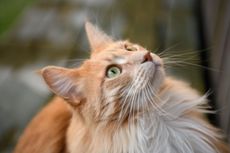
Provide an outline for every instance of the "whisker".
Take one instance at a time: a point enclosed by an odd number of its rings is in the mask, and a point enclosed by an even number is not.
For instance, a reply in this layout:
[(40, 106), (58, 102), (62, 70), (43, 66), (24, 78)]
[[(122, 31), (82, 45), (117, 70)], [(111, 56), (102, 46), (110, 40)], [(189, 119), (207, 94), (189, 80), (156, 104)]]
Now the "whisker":
[(171, 46), (170, 46), (159, 53), (159, 57), (160, 56), (164, 54), (168, 51), (172, 49), (173, 48), (177, 47), (180, 43), (177, 43), (175, 44)]
[[(122, 95), (125, 95), (124, 99), (125, 100), (121, 102), (124, 103), (122, 105), (120, 113), (118, 119), (118, 127), (120, 127), (121, 123), (122, 125), (123, 120), (125, 117), (125, 115), (129, 106), (129, 103), (127, 103), (127, 100), (130, 94), (130, 92), (131, 92), (134, 85), (132, 83), (131, 86), (127, 89), (128, 91), (127, 93), (125, 89), (122, 93)], [(125, 108), (125, 113), (124, 110), (124, 106)]]
[[(154, 108), (156, 110), (161, 114), (165, 114), (165, 111), (161, 108), (162, 107), (157, 104), (157, 103), (163, 101), (161, 100), (160, 100), (157, 96), (153, 94), (154, 93), (150, 91), (152, 91), (151, 86), (148, 85), (147, 96), (149, 98), (149, 102)], [(153, 99), (154, 98), (150, 95), (152, 95), (156, 98), (158, 99), (157, 100)]]
[[(201, 68), (212, 71), (217, 72), (221, 72), (223, 71), (213, 68), (212, 68), (205, 66), (193, 63), (189, 63), (184, 61), (169, 61), (163, 64), (166, 64), (164, 65), (173, 64), (179, 66), (183, 66), (187, 65), (196, 67)], [(185, 65), (182, 65), (183, 64)]]
[[(161, 116), (164, 115), (162, 116), (166, 116), (172, 118), (176, 118), (171, 114), (170, 114), (163, 109), (162, 110), (162, 106), (164, 106), (166, 104), (167, 100), (164, 101), (162, 100), (161, 99), (159, 96), (158, 97), (155, 91), (151, 85), (148, 85), (148, 86), (151, 90), (149, 91), (151, 91), (150, 95), (155, 95), (153, 96), (159, 100), (154, 102), (154, 100), (151, 96), (150, 98), (152, 103), (158, 110)], [(160, 102), (160, 104), (159, 106), (157, 102)]]
[[(184, 50), (170, 50), (170, 52), (166, 54), (162, 55), (158, 55), (162, 58), (167, 57), (179, 57), (187, 55), (195, 55), (199, 56), (199, 53), (206, 52), (210, 49), (208, 47), (207, 49), (197, 50), (190, 49)], [(181, 52), (183, 53), (178, 53)]]
[(200, 53), (206, 52), (210, 50), (212, 48), (205, 48), (207, 49), (196, 50), (192, 49), (180, 50), (169, 50), (171, 51), (163, 54), (158, 54), (158, 56), (162, 58), (167, 57), (174, 56), (179, 57), (187, 55), (193, 55), (193, 54), (198, 56), (199, 58)]

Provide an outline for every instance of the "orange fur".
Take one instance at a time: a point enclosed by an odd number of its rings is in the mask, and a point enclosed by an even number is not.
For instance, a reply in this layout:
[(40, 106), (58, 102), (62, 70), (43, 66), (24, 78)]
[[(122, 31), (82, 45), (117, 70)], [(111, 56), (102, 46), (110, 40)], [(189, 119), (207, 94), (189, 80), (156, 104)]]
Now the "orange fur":
[[(179, 153), (189, 151), (201, 151), (208, 150), (213, 152), (230, 153), (229, 148), (222, 139), (218, 130), (209, 124), (201, 112), (205, 99), (183, 82), (172, 79), (165, 75), (164, 71), (163, 62), (157, 55), (151, 54), (144, 48), (138, 45), (123, 41), (114, 42), (111, 38), (87, 22), (86, 28), (92, 50), (91, 57), (83, 63), (81, 67), (73, 69), (69, 69), (51, 66), (42, 69), (41, 73), (45, 81), (51, 90), (61, 98), (56, 98), (37, 115), (28, 126), (19, 141), (14, 153), (122, 153), (126, 152), (131, 153), (168, 153), (164, 149), (170, 148), (172, 153), (174, 148)], [(114, 66), (121, 70), (121, 74), (117, 77), (109, 78), (106, 73), (111, 66)], [(176, 141), (170, 141), (173, 137)], [(196, 144), (196, 140), (201, 143)], [(158, 128), (159, 131), (154, 131)]]
[(49, 105), (44, 108), (31, 122), (25, 130), (24, 134), (23, 135), (20, 139), (15, 149), (15, 153), (64, 153), (66, 150), (66, 144), (65, 139), (66, 135), (66, 131), (69, 125), (71, 114), (69, 110), (66, 105), (61, 98), (60, 98), (55, 97)]

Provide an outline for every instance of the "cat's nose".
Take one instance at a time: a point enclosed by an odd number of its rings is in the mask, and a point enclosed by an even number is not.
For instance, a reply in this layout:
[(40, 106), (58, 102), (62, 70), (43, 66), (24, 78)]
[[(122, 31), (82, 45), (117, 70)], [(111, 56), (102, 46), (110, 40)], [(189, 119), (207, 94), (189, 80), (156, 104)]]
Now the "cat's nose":
[(153, 62), (153, 59), (151, 55), (151, 52), (147, 52), (144, 56), (144, 58), (142, 62), (142, 63), (149, 62)]

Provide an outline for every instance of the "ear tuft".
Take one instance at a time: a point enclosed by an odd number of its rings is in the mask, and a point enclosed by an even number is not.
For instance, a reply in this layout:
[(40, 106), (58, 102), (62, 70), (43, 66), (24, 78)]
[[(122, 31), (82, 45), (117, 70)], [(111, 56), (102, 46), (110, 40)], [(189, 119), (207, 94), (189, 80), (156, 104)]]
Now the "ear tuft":
[(86, 32), (88, 37), (89, 43), (92, 50), (93, 51), (101, 50), (102, 49), (110, 43), (114, 42), (113, 41), (111, 37), (110, 37), (98, 28), (89, 22), (86, 22), (85, 25)]
[(75, 79), (76, 74), (73, 70), (59, 67), (51, 66), (50, 66), (43, 68), (41, 71), (43, 78), (48, 86), (54, 93), (63, 98), (69, 101), (74, 102), (79, 102), (81, 98), (80, 90), (78, 86), (78, 81), (79, 80)]

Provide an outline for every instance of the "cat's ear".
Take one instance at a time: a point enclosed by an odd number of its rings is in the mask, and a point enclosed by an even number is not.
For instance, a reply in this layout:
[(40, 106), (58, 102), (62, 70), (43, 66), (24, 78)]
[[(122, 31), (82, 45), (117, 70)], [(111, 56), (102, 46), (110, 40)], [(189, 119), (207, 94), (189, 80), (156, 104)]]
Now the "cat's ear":
[(90, 23), (91, 22), (87, 22), (86, 21), (85, 26), (86, 31), (90, 46), (92, 51), (96, 51), (104, 49), (104, 47), (105, 47), (109, 44), (113, 42), (113, 39), (98, 28)]
[(61, 97), (69, 102), (71, 102), (71, 104), (79, 104), (83, 98), (83, 96), (82, 91), (80, 87), (80, 78), (79, 78), (77, 70), (70, 69), (59, 67), (52, 66), (48, 66), (44, 68), (41, 71), (42, 76), (49, 88), (57, 95)]

